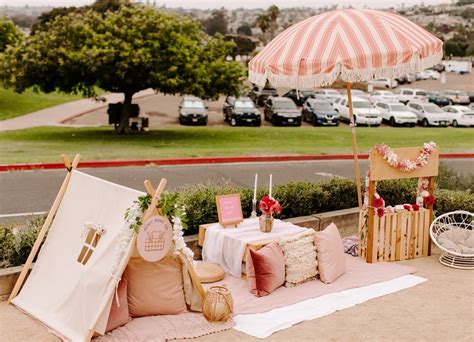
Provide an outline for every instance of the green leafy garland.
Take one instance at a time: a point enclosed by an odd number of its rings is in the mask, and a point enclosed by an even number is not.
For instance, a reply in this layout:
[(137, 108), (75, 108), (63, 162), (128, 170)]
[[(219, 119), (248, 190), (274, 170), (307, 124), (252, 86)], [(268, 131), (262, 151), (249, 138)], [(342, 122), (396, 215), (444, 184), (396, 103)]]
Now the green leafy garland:
[[(161, 209), (162, 213), (171, 221), (175, 218), (180, 218), (183, 229), (186, 230), (188, 227), (187, 223), (188, 219), (187, 219), (184, 206), (179, 206), (177, 203), (177, 199), (178, 195), (176, 194), (163, 193), (161, 196), (158, 208)], [(147, 194), (148, 195), (139, 196), (134, 202), (134, 206), (126, 210), (125, 215), (126, 220), (130, 217), (132, 208), (137, 206), (141, 213), (144, 213), (151, 203), (151, 196)], [(137, 233), (139, 229), (143, 222), (141, 220), (141, 215), (135, 215), (135, 219), (133, 223), (130, 224), (130, 229)]]

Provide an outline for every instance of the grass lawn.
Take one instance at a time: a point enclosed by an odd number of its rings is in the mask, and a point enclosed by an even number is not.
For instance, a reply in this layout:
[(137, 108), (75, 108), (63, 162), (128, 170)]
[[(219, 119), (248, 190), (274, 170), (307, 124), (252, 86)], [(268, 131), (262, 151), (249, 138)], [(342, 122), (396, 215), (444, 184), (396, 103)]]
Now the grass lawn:
[(37, 93), (30, 89), (27, 90), (20, 94), (15, 92), (12, 90), (0, 88), (0, 120), (4, 120), (16, 117), (25, 114), (56, 105), (74, 100), (81, 99), (81, 95), (68, 95), (61, 93), (55, 92), (47, 94), (43, 93)]
[[(60, 161), (59, 155), (63, 153), (72, 154), (81, 153), (83, 160), (114, 159), (146, 159), (184, 157), (247, 155), (310, 154), (351, 153), (351, 135), (348, 126), (339, 127), (307, 127), (287, 128), (271, 127), (249, 128), (213, 127), (188, 127), (154, 130), (140, 134), (125, 136), (116, 135), (112, 128), (78, 128), (44, 127), (5, 132), (0, 132), (0, 163), (49, 162)], [(421, 146), (423, 142), (435, 141), (441, 148), (441, 152), (462, 152), (474, 150), (474, 128), (401, 128), (381, 127), (377, 128), (357, 127), (357, 135), (360, 152), (367, 152), (375, 143), (385, 143), (394, 147)]]

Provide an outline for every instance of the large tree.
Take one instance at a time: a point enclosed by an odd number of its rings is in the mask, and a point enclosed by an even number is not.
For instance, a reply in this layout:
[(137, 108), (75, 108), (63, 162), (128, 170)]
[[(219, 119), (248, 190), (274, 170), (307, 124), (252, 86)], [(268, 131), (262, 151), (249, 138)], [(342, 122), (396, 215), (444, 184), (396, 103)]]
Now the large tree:
[(224, 9), (219, 9), (221, 10), (216, 10), (212, 11), (211, 16), (203, 22), (203, 26), (207, 34), (213, 36), (218, 33), (222, 35), (227, 34), (228, 30), (228, 18)]
[(9, 45), (13, 45), (17, 43), (22, 39), (23, 35), (17, 28), (13, 22), (0, 17), (0, 53), (4, 51)]
[(138, 91), (149, 88), (167, 94), (191, 94), (205, 98), (217, 98), (219, 94), (238, 94), (245, 72), (244, 67), (235, 62), (226, 62), (225, 58), (234, 48), (233, 42), (225, 42), (220, 35), (212, 38), (202, 32), (197, 22), (189, 18), (157, 11), (149, 7), (139, 5), (127, 6), (102, 14), (90, 9), (84, 13), (70, 13), (64, 16), (59, 16), (50, 21), (44, 30), (39, 30), (14, 49), (7, 50), (0, 61), (0, 77), (6, 85), (20, 92), (30, 87), (35, 87), (46, 93), (57, 90), (69, 93), (81, 93), (85, 96), (94, 96), (96, 87), (112, 92), (124, 93), (124, 98), (119, 133), (127, 133), (132, 97)]

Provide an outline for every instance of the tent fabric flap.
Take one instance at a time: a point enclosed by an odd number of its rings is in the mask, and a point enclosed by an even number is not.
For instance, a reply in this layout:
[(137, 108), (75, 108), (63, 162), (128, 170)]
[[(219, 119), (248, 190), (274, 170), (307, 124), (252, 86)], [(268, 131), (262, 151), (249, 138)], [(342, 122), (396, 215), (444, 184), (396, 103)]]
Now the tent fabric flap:
[[(42, 322), (60, 335), (71, 341), (84, 341), (89, 337), (89, 328), (95, 326), (94, 318), (99, 314), (100, 306), (106, 296), (110, 296), (121, 275), (117, 274), (119, 269), (118, 265), (127, 255), (132, 239), (125, 240), (128, 245), (124, 249), (124, 231), (128, 228), (124, 219), (124, 214), (136, 198), (144, 193), (128, 188), (73, 170), (67, 189), (44, 243), (38, 255), (36, 263), (18, 296), (11, 302), (18, 307)], [(104, 312), (98, 325), (100, 329), (107, 320), (108, 312)]]

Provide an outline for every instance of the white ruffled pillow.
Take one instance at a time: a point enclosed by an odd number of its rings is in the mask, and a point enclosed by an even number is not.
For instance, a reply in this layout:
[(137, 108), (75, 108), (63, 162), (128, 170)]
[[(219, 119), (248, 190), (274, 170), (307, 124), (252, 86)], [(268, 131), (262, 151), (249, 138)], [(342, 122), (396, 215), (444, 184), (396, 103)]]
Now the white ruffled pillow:
[(291, 287), (313, 279), (318, 275), (316, 250), (314, 242), (314, 233), (311, 229), (305, 232), (281, 239), (280, 245), (283, 251), (286, 271), (285, 282), (285, 287)]

